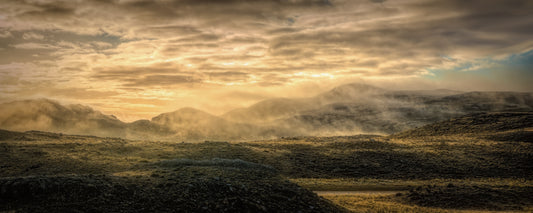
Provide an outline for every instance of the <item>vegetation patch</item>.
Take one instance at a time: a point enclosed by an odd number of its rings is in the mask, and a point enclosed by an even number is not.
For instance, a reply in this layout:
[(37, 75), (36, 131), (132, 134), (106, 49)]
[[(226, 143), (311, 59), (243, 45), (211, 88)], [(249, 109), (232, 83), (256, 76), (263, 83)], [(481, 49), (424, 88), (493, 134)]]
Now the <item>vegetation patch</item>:
[(44, 176), (0, 178), (0, 211), (35, 212), (75, 212), (79, 211), (88, 212), (345, 212), (345, 210), (319, 197), (315, 194), (283, 179), (277, 175), (265, 176), (264, 172), (252, 170), (245, 173), (230, 168), (213, 166), (189, 166), (180, 168), (157, 170), (153, 171), (151, 176), (131, 176), (123, 177), (100, 175)]
[(496, 210), (524, 210), (533, 206), (533, 187), (529, 186), (521, 187), (499, 187), (468, 185), (461, 185), (449, 184), (445, 186), (428, 185), (412, 188), (405, 196), (408, 201), (421, 206), (432, 207), (436, 207), (448, 209), (473, 209)]
[(438, 136), (459, 134), (474, 135), (479, 135), (480, 133), (495, 132), (502, 132), (510, 130), (522, 130), (533, 127), (533, 112), (494, 112), (488, 113), (483, 113), (471, 114), (456, 118), (453, 118), (449, 120), (427, 125), (392, 135), (396, 138), (409, 138), (425, 136)]
[(39, 212), (85, 211), (104, 212), (333, 212), (345, 211), (310, 191), (404, 191), (400, 196), (388, 195), (323, 195), (333, 202), (356, 212), (446, 212), (458, 209), (532, 211), (533, 144), (528, 137), (531, 131), (531, 113), (513, 113), (507, 112), (471, 115), (392, 136), (364, 135), (325, 137), (291, 137), (265, 141), (235, 142), (205, 142), (201, 143), (137, 141), (32, 131), (23, 133), (0, 130), (0, 211)]
[(164, 160), (158, 163), (164, 167), (173, 167), (194, 166), (229, 167), (233, 168), (242, 169), (254, 169), (265, 170), (274, 172), (278, 172), (270, 166), (263, 165), (249, 162), (238, 159), (228, 159), (214, 158), (210, 160), (197, 160), (185, 159), (180, 159)]

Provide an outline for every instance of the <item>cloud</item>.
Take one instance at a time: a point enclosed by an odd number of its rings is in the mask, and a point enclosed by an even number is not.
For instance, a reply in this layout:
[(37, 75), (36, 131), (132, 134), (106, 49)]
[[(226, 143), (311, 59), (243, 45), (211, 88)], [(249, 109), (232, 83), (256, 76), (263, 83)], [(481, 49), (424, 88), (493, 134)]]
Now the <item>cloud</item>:
[(178, 69), (174, 67), (170, 67), (166, 64), (161, 64), (148, 67), (127, 67), (121, 66), (115, 67), (97, 68), (93, 69), (94, 73), (96, 74), (91, 77), (101, 80), (107, 80), (118, 79), (122, 77), (127, 77), (127, 78), (143, 76), (151, 74), (161, 74), (176, 73), (180, 73)]
[[(514, 70), (511, 66), (498, 65), (502, 59), (533, 49), (533, 18), (531, 14), (533, 2), (525, 0), (491, 1), (472, 0), (426, 1), (399, 0), (393, 1), (376, 0), (362, 1), (336, 0), (162, 0), (108, 1), (102, 0), (56, 1), (30, 1), (4, 0), (0, 9), (0, 64), (22, 63), (28, 65), (21, 69), (10, 68), (2, 71), (14, 76), (22, 82), (55, 82), (54, 86), (60, 88), (75, 88), (81, 84), (105, 92), (113, 91), (126, 100), (154, 96), (160, 100), (180, 97), (195, 102), (190, 94), (206, 93), (210, 90), (232, 91), (240, 89), (258, 92), (260, 97), (282, 88), (288, 90), (302, 84), (327, 82), (332, 85), (343, 83), (350, 79), (391, 79), (424, 78), (434, 70), (444, 70), (469, 63), (481, 67), (504, 67)], [(33, 87), (17, 83), (16, 89), (3, 90), (0, 95), (12, 97), (18, 91), (27, 91)], [(488, 72), (487, 75), (502, 76), (509, 71), (503, 68), (501, 72)], [(58, 90), (56, 95), (72, 96), (66, 91)], [(527, 89), (527, 84), (519, 80), (521, 87), (508, 87)], [(514, 76), (528, 76), (523, 72), (512, 72)], [(29, 95), (23, 92), (18, 95)]]
[(12, 37), (12, 36), (11, 32), (7, 31), (1, 31), (0, 34), (0, 38), (5, 38)]
[(139, 78), (134, 78), (126, 79), (127, 83), (123, 85), (126, 86), (141, 87), (146, 86), (159, 86), (176, 85), (190, 83), (196, 83), (201, 82), (200, 79), (190, 75), (150, 75), (137, 79)]
[(466, 90), (488, 90), (521, 91), (529, 92), (533, 91), (533, 87), (528, 83), (529, 79), (533, 78), (533, 72), (531, 68), (533, 65), (533, 49), (526, 52), (512, 55), (502, 59), (497, 60), (488, 58), (475, 63), (466, 62), (447, 69), (431, 70), (431, 74), (426, 77), (435, 81), (441, 81), (449, 84), (456, 88), (462, 88)]
[(33, 39), (36, 40), (40, 40), (44, 39), (44, 36), (40, 34), (32, 32), (27, 32), (22, 35), (22, 38), (25, 40), (29, 40)]
[(14, 44), (13, 47), (19, 49), (53, 49), (58, 48), (54, 46), (49, 44), (43, 43), (37, 43), (29, 42), (31, 43), (26, 43)]

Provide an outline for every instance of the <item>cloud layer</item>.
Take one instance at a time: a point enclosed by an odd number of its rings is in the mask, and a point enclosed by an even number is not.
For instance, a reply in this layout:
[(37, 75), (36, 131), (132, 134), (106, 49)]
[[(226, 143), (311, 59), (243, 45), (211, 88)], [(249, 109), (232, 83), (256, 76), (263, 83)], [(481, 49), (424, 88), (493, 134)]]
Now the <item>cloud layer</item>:
[[(167, 0), (5, 0), (0, 7), (0, 97), (7, 100), (24, 98), (47, 97), (89, 104), (105, 112), (117, 114), (125, 120), (146, 117), (185, 106), (196, 107), (220, 113), (231, 108), (249, 104), (266, 97), (315, 94), (321, 90), (350, 81), (387, 82), (396, 81), (395, 85), (402, 86), (418, 82), (422, 85), (486, 90), (493, 89), (533, 91), (527, 82), (517, 80), (532, 76), (526, 65), (517, 68), (508, 64), (516, 55), (529, 57), (533, 46), (533, 2), (526, 0), (491, 1), (474, 0), (470, 1), (357, 0)], [(451, 84), (465, 75), (477, 80)], [(498, 82), (485, 75), (507, 78), (497, 88)]]

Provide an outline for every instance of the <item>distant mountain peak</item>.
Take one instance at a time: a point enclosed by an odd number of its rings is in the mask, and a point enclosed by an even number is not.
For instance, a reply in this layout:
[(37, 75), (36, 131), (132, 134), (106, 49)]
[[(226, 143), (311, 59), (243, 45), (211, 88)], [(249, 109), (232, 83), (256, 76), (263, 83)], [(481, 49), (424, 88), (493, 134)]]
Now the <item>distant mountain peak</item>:
[(351, 84), (346, 84), (338, 86), (316, 97), (326, 101), (333, 102), (347, 100), (355, 100), (368, 95), (381, 94), (386, 92), (387, 90), (377, 87), (362, 83), (349, 83)]
[(184, 107), (172, 112), (163, 113), (151, 119), (153, 120), (159, 117), (170, 116), (182, 116), (186, 115), (191, 116), (214, 116), (209, 113), (195, 108), (189, 107)]
[(384, 90), (378, 87), (363, 83), (355, 82), (357, 83), (350, 83), (341, 85), (334, 88), (334, 89), (339, 88), (347, 88), (363, 90)]
[(211, 114), (201, 110), (189, 107), (184, 107), (172, 112), (163, 113), (151, 119), (152, 122), (169, 124), (167, 123), (183, 123), (181, 122), (187, 123), (192, 122), (194, 123), (202, 121), (206, 122), (219, 119), (221, 119)]
[(210, 114), (206, 112), (195, 108), (189, 107), (185, 107), (181, 108), (173, 112), (174, 113), (195, 113), (208, 114)]
[(123, 122), (113, 117), (101, 113), (88, 106), (78, 104), (64, 105), (57, 101), (44, 98), (40, 99), (15, 101), (7, 103), (0, 104), (0, 111), (3, 111), (0, 115), (0, 128), (4, 128), (10, 130), (20, 131), (35, 130), (57, 132), (66, 132), (74, 134), (97, 134), (101, 136), (115, 136), (117, 131), (121, 133)]

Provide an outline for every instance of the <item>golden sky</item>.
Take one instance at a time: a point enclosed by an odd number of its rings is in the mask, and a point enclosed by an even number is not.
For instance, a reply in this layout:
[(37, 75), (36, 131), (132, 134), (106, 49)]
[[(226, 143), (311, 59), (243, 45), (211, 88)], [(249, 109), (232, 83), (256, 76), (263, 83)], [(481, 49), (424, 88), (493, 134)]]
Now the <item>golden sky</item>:
[(264, 99), (274, 97), (301, 97), (310, 96), (344, 83), (359, 81), (386, 88), (407, 89), (502, 90), (532, 91), (533, 69), (533, 1), (528, 0), (252, 0), (0, 0), (0, 102), (46, 97), (68, 103), (80, 103), (114, 115), (125, 121), (151, 117), (183, 107), (193, 107), (219, 114), (236, 107), (243, 107)]

